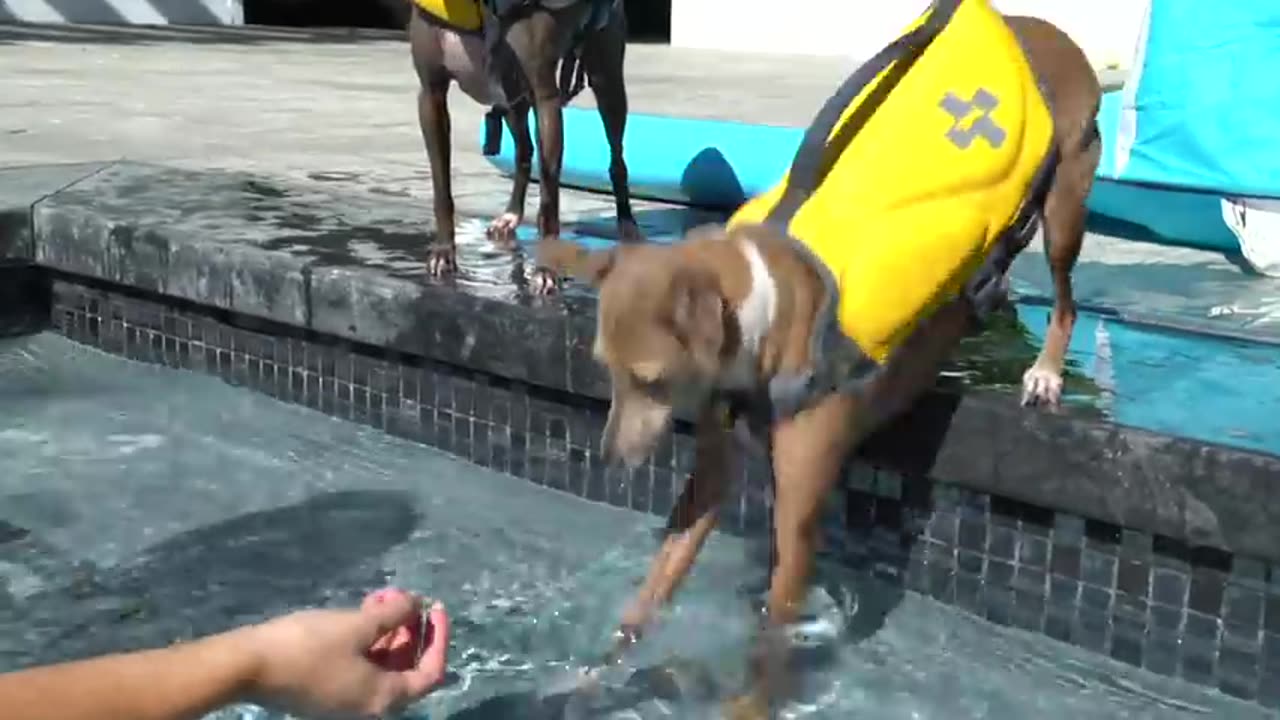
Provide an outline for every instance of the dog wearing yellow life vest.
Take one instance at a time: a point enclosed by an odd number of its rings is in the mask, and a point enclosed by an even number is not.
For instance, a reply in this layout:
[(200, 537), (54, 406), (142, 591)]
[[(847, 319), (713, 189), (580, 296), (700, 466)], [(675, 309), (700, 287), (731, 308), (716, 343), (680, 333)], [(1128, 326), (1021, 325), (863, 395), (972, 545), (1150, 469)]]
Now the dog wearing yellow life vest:
[[(538, 127), (537, 147), (540, 175), (540, 199), (537, 221), (540, 243), (557, 240), (560, 231), (559, 182), (563, 145), (562, 107), (589, 83), (595, 96), (611, 151), (610, 176), (614, 195), (619, 239), (627, 243), (644, 240), (633, 217), (622, 144), (628, 108), (623, 72), (627, 27), (622, 0), (411, 0), (413, 7), (408, 27), (412, 59), (420, 82), (418, 109), (421, 131), (431, 167), (436, 236), (427, 253), (428, 273), (437, 277), (456, 271), (455, 214), (451, 181), (450, 124), (447, 95), (453, 82), (475, 101), (492, 109), (486, 116), (485, 154), (498, 153), (504, 121), (514, 141), (515, 161), (512, 189), (505, 211), (488, 226), (491, 239), (511, 243), (523, 218), (534, 150), (528, 119), (532, 108)], [(531, 286), (535, 293), (552, 292), (558, 284), (550, 268), (537, 269)]]
[(733, 717), (764, 717), (777, 699), (786, 645), (779, 630), (795, 620), (808, 591), (822, 498), (834, 487), (847, 456), (873, 431), (906, 408), (934, 382), (941, 364), (958, 343), (1005, 296), (1008, 265), (1041, 227), (1057, 292), (1046, 342), (1024, 377), (1024, 404), (1058, 403), (1065, 352), (1075, 319), (1070, 277), (1084, 234), (1085, 203), (1101, 152), (1095, 117), (1102, 91), (1082, 50), (1061, 30), (1038, 18), (1001, 16), (986, 0), (936, 0), (916, 23), (851, 76), (815, 118), (789, 171), (774, 189), (744, 204), (726, 226), (699, 228), (678, 244), (632, 246), (591, 253), (565, 242), (551, 248), (547, 259), (600, 289), (594, 355), (609, 371), (613, 394), (602, 445), (607, 456), (632, 464), (643, 461), (669, 426), (676, 403), (692, 402), (697, 417), (695, 466), (669, 518), (667, 535), (636, 597), (624, 612), (613, 659), (631, 645), (684, 578), (713, 526), (734, 472), (730, 425), (737, 416), (770, 449), (774, 478), (774, 564), (767, 601), (768, 624), (752, 662), (751, 688), (731, 705)]

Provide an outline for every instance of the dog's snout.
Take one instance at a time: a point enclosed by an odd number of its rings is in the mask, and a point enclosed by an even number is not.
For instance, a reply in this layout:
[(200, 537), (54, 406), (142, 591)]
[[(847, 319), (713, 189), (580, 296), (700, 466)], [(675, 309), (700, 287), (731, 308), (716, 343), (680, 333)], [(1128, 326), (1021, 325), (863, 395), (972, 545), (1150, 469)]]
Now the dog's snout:
[(617, 442), (606, 437), (602, 445), (602, 457), (608, 466), (622, 466), (628, 469), (634, 469), (643, 463), (646, 454), (643, 450), (634, 448), (621, 448)]
[(640, 397), (620, 398), (615, 393), (615, 401), (611, 406), (601, 446), (602, 455), (610, 464), (620, 462), (630, 469), (641, 465), (654, 448), (670, 421), (671, 408)]

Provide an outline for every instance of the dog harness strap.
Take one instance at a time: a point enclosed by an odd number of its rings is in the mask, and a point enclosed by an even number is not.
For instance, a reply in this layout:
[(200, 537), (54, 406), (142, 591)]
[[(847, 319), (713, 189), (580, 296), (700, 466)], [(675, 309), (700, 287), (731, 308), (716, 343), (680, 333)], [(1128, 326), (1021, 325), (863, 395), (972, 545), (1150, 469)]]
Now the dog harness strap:
[[(848, 77), (820, 110), (806, 131), (791, 165), (783, 194), (766, 219), (784, 230), (806, 199), (812, 194), (825, 178), (839, 155), (932, 41), (947, 24), (962, 0), (934, 0), (930, 13), (923, 23), (885, 47)], [(832, 139), (832, 134), (845, 111), (872, 81), (895, 62), (894, 71), (877, 84), (872, 94), (839, 129), (838, 135)]]
[(976, 321), (981, 325), (995, 308), (1005, 300), (1005, 287), (1002, 281), (1017, 256), (1027, 245), (1036, 232), (1046, 197), (1051, 185), (1060, 155), (1058, 147), (1053, 145), (1033, 181), (1028, 198), (1011, 224), (1001, 235), (994, 245), (980, 269), (967, 281), (964, 292), (970, 301)]
[[(478, 3), (482, 17), (482, 29), (492, 82), (502, 84), (504, 63), (511, 62), (510, 54), (504, 51), (503, 37), (512, 23), (538, 7), (538, 0), (473, 0)], [(605, 25), (622, 0), (589, 0), (591, 6), (581, 26), (575, 29), (568, 49), (560, 60), (558, 86), (562, 105), (567, 105), (586, 88), (586, 68), (582, 55), (586, 33)], [(482, 152), (484, 156), (491, 157), (500, 154), (504, 108), (495, 107), (486, 112)]]
[(504, 118), (504, 109), (496, 106), (491, 108), (484, 114), (484, 133), (482, 147), (482, 155), (486, 157), (493, 157), (498, 155), (501, 150), (502, 134)]
[(581, 43), (576, 40), (561, 61), (558, 84), (562, 106), (568, 105), (586, 86), (585, 67), (582, 57)]
[(611, 14), (619, 10), (621, 0), (588, 0), (590, 5), (585, 20), (576, 30), (569, 47), (561, 61), (558, 84), (562, 105), (568, 105), (586, 88), (586, 68), (583, 58), (583, 47), (587, 33), (604, 28), (608, 24)]

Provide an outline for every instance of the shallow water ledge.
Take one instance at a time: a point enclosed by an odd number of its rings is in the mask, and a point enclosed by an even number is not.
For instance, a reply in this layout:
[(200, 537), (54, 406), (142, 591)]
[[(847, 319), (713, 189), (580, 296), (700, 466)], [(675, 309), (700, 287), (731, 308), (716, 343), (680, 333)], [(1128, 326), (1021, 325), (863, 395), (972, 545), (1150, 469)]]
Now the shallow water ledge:
[[(589, 354), (594, 309), (592, 297), (577, 290), (554, 300), (531, 299), (522, 289), (523, 257), (479, 242), (461, 245), (462, 280), (444, 285), (427, 280), (420, 259), (426, 208), (404, 200), (285, 186), (242, 174), (193, 172), (123, 162), (0, 171), (0, 248), (40, 268), (36, 286), (49, 289), (52, 327), (76, 340), (135, 359), (221, 375), (229, 382), (443, 448), (469, 460), (585, 497), (648, 512), (666, 513), (691, 462), (691, 439), (681, 430), (637, 473), (606, 469), (597, 452), (608, 382)], [(1270, 704), (1269, 687), (1280, 687), (1280, 502), (1270, 485), (1280, 478), (1280, 458), (1266, 453), (1118, 425), (1087, 402), (1053, 413), (1024, 410), (1007, 389), (938, 389), (870, 443), (856, 467), (827, 519), (832, 552), (995, 621), (1026, 627), (1150, 668)], [(767, 526), (767, 469), (755, 457), (728, 514), (728, 529), (757, 534)]]

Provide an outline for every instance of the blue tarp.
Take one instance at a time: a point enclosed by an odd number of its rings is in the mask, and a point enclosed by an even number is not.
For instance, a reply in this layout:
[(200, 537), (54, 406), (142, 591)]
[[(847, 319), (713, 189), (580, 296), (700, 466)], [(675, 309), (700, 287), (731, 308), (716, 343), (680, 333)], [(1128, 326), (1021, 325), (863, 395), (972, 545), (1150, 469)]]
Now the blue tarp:
[(1129, 82), (1122, 93), (1120, 115), (1113, 135), (1104, 137), (1104, 143), (1114, 143), (1110, 166), (1103, 165), (1101, 175), (1123, 181), (1209, 191), (1221, 195), (1280, 197), (1280, 85), (1275, 76), (1280, 70), (1280, 3), (1275, 0), (1230, 0), (1222, 3), (1203, 0), (1153, 0), (1148, 10), (1147, 24)]

